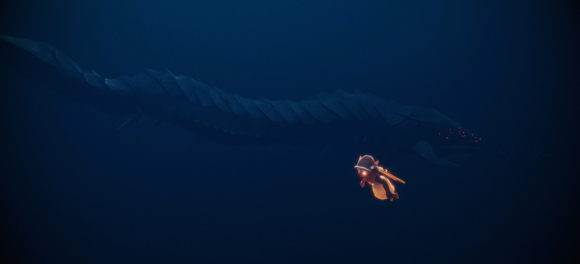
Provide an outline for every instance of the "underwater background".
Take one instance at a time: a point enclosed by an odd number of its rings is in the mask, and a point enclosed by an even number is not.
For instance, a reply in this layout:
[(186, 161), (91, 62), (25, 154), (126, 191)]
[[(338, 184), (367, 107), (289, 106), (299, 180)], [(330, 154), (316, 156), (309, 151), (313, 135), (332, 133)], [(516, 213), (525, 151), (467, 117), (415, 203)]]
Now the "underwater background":
[(354, 165), (360, 155), (372, 154), (339, 145), (220, 145), (169, 125), (151, 129), (137, 125), (116, 131), (128, 117), (108, 117), (89, 105), (76, 102), (15, 74), (8, 64), (0, 60), (1, 117), (0, 250), (3, 263), (406, 263), (576, 263), (580, 258), (578, 155), (578, 90), (580, 86), (578, 6), (574, 1), (363, 1), (111, 1), (3, 1), (0, 7), (0, 34), (48, 42), (86, 69), (92, 69), (104, 77), (136, 74), (148, 68), (186, 75), (243, 97), (296, 100), (335, 90), (368, 92), (407, 105), (430, 106), (482, 136), (486, 146), (474, 154), (448, 157), (460, 167), (438, 168), (408, 154), (385, 166), (408, 183), (396, 187), (401, 198), (392, 202), (376, 200), (368, 187), (361, 190)]

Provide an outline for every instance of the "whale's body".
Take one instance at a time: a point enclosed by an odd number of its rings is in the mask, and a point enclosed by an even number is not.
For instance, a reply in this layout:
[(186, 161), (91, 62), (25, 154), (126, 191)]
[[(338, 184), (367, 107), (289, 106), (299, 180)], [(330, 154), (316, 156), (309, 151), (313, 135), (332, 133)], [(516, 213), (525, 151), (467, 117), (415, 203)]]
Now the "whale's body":
[(472, 151), (481, 139), (457, 123), (435, 110), (416, 106), (407, 106), (367, 93), (350, 93), (339, 91), (332, 93), (322, 93), (299, 101), (259, 99), (250, 99), (215, 88), (188, 77), (174, 75), (168, 70), (162, 71), (148, 70), (134, 76), (122, 76), (115, 78), (103, 78), (93, 71), (89, 71), (81, 67), (63, 53), (47, 43), (0, 35), (2, 59), (24, 76), (77, 100), (89, 103), (105, 113), (117, 116), (132, 114), (119, 129), (145, 115), (157, 119), (157, 123), (165, 122), (176, 125), (215, 142), (230, 144), (246, 143), (255, 144), (283, 143), (302, 144), (325, 143), (330, 142), (379, 151), (390, 156), (406, 149), (410, 150), (435, 164), (447, 166), (454, 164), (435, 156), (438, 150), (447, 149)]

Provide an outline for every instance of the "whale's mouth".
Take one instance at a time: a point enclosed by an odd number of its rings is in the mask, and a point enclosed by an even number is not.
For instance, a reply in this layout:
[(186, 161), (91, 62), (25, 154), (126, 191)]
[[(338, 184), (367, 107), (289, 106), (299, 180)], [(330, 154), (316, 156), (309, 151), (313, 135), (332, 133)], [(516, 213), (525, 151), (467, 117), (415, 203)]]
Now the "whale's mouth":
[(452, 145), (454, 146), (441, 146), (434, 149), (434, 152), (437, 156), (442, 157), (447, 157), (455, 155), (460, 155), (474, 153), (482, 149), (480, 148), (482, 147), (476, 146)]
[(457, 164), (453, 163), (442, 158), (441, 157), (457, 154), (463, 154), (475, 152), (481, 149), (480, 147), (466, 146), (459, 145), (447, 146), (443, 146), (439, 147), (434, 151), (433, 147), (426, 141), (419, 141), (414, 145), (413, 149), (416, 154), (420, 156), (434, 164), (441, 166), (458, 166)]
[(459, 145), (455, 145), (453, 146), (444, 146), (439, 148), (441, 149), (437, 152), (441, 151), (454, 152), (456, 152), (452, 154), (465, 153), (475, 152), (481, 150), (481, 147), (465, 146)]
[(446, 167), (454, 166), (458, 166), (457, 164), (450, 162), (439, 157), (434, 153), (433, 148), (427, 141), (418, 141), (413, 147), (414, 152), (419, 156), (425, 159), (434, 164), (441, 166), (448, 166)]

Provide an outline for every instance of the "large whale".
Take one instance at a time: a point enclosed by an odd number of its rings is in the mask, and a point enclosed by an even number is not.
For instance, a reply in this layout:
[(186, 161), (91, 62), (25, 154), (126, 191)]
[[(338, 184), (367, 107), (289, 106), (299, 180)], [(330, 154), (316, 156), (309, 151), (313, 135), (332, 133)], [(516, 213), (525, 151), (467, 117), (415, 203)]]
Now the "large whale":
[(86, 70), (48, 43), (0, 35), (0, 49), (2, 60), (19, 74), (70, 98), (91, 104), (100, 111), (115, 116), (129, 116), (119, 129), (145, 116), (157, 119), (156, 124), (164, 122), (174, 124), (200, 136), (219, 143), (232, 144), (244, 143), (255, 144), (287, 143), (298, 144), (340, 144), (360, 148), (387, 156), (386, 164), (398, 153), (409, 151), (439, 166), (456, 166), (451, 162), (437, 154), (471, 152), (479, 148), (482, 139), (461, 125), (435, 110), (418, 106), (407, 106), (367, 93), (348, 93), (340, 90), (333, 93), (321, 93), (299, 101), (259, 99), (251, 99), (216, 88), (184, 76), (176, 76), (168, 70), (163, 71), (147, 70), (134, 76), (122, 76), (114, 78), (105, 78), (93, 71)]

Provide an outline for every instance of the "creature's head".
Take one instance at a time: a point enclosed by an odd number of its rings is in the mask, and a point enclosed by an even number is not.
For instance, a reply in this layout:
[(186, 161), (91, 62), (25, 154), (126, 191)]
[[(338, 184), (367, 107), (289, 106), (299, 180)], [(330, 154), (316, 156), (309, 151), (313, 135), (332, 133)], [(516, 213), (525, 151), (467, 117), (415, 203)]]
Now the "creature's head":
[(473, 152), (480, 149), (482, 142), (481, 138), (461, 125), (435, 110), (431, 109), (414, 106), (407, 117), (417, 122), (418, 131), (421, 131), (420, 139), (413, 148), (417, 154), (436, 164), (446, 166), (456, 166), (452, 163), (441, 159), (436, 154), (443, 156), (451, 154), (456, 154)]
[(359, 176), (363, 178), (363, 180), (369, 182), (373, 182), (377, 176), (378, 174), (378, 167), (375, 161), (372, 156), (366, 155), (364, 156), (359, 158), (359, 160), (355, 166), (358, 172)]

